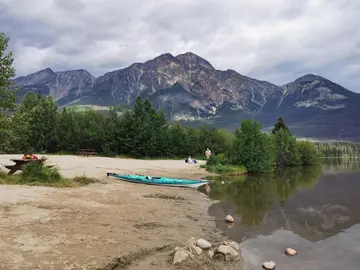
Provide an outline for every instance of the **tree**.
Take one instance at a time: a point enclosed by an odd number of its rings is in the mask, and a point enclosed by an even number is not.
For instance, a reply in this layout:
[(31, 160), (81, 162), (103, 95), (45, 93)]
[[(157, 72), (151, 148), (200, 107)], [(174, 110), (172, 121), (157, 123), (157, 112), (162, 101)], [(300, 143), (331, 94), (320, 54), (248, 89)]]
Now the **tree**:
[(4, 33), (0, 33), (0, 112), (2, 116), (6, 110), (12, 110), (15, 108), (17, 96), (16, 98), (16, 92), (14, 89), (10, 89), (10, 86), (12, 86), (10, 79), (15, 76), (15, 68), (13, 67), (13, 63), (14, 59), (11, 51), (7, 52), (8, 45), (9, 39)]
[(66, 108), (63, 108), (61, 112), (58, 116), (58, 118), (56, 130), (56, 134), (57, 148), (63, 151), (68, 152), (75, 152), (78, 148), (80, 140), (81, 142), (80, 133), (80, 129), (79, 124), (75, 117), (76, 112), (73, 111)]
[(233, 148), (232, 161), (235, 165), (244, 165), (249, 172), (262, 172), (271, 170), (274, 164), (275, 160), (275, 149), (273, 140), (272, 136), (269, 135), (262, 132), (262, 127), (257, 121), (246, 120), (241, 123), (241, 127), (235, 130), (235, 139)]
[(300, 141), (298, 142), (297, 143), (297, 147), (300, 154), (301, 160), (302, 165), (313, 165), (321, 163), (322, 156), (320, 152), (319, 152), (314, 144), (308, 141)]
[(281, 129), (275, 133), (276, 155), (276, 164), (279, 166), (294, 166), (300, 164), (300, 155), (296, 146), (296, 138), (291, 135), (286, 129)]
[(277, 134), (275, 133), (282, 129), (287, 131), (287, 132), (291, 134), (289, 130), (282, 117), (279, 117), (277, 122), (274, 126), (273, 131), (272, 129), (272, 134)]
[(0, 33), (0, 151), (4, 152), (9, 151), (10, 143), (12, 136), (10, 127), (11, 123), (10, 118), (5, 117), (4, 113), (9, 110), (13, 110), (16, 105), (16, 94), (15, 89), (11, 90), (10, 87), (12, 84), (10, 79), (15, 76), (15, 70), (13, 64), (14, 59), (11, 51), (7, 53), (7, 50), (9, 39), (4, 33)]
[(24, 113), (27, 117), (29, 122), (28, 139), (29, 145), (37, 151), (42, 151), (46, 150), (51, 140), (55, 137), (57, 114), (57, 106), (54, 100), (50, 97), (42, 96), (38, 95), (38, 104), (29, 111)]

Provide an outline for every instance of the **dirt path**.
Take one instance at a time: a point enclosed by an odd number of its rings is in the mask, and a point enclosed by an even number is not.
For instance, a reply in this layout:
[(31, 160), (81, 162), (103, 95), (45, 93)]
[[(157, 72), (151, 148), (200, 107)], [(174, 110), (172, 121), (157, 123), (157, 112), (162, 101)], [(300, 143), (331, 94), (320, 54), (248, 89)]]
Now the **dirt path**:
[[(124, 159), (96, 158), (85, 158), (69, 156), (51, 156), (49, 162), (59, 165), (64, 176), (86, 175), (103, 179), (107, 182), (74, 189), (62, 189), (20, 186), (0, 186), (0, 227), (1, 231), (0, 246), (0, 269), (121, 269), (129, 262), (132, 262), (128, 269), (173, 269), (168, 263), (168, 251), (178, 245), (182, 245), (190, 236), (201, 237), (215, 242), (221, 240), (220, 234), (215, 228), (213, 219), (207, 213), (208, 206), (212, 203), (206, 196), (192, 189), (171, 188), (134, 184), (105, 179), (106, 171), (172, 176), (188, 178), (199, 178), (208, 174), (197, 165), (189, 165), (182, 161), (151, 161)], [(185, 269), (217, 269), (209, 266), (193, 265)], [(8, 163), (10, 156), (0, 156), (0, 163)], [(111, 268), (106, 268), (114, 259), (117, 264), (113, 264)], [(231, 269), (224, 266), (220, 269)]]

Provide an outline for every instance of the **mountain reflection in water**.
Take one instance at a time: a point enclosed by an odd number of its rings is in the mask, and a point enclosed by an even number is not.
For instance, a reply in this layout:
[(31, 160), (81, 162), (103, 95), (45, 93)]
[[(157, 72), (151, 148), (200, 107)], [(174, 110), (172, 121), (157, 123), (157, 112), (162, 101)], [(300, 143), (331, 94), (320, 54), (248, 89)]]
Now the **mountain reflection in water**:
[[(318, 241), (337, 234), (355, 224), (360, 223), (360, 162), (332, 160), (327, 160), (324, 166), (316, 166), (296, 168), (289, 168), (272, 173), (238, 177), (234, 178), (220, 177), (211, 184), (210, 198), (221, 201), (212, 205), (209, 210), (210, 214), (216, 217), (216, 226), (232, 239), (239, 242), (243, 240), (261, 235), (268, 235), (279, 229), (289, 230), (309, 241)], [(228, 224), (223, 220), (227, 214), (233, 215), (235, 219), (235, 224)]]

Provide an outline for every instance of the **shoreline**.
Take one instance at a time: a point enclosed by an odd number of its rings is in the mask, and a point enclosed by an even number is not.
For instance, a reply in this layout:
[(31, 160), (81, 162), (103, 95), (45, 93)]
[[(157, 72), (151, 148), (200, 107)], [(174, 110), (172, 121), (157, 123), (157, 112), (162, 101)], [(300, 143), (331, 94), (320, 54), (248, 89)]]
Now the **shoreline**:
[[(194, 179), (212, 175), (198, 165), (188, 164), (180, 160), (144, 160), (92, 157), (62, 156), (49, 156), (48, 162), (59, 166), (61, 175), (71, 177), (84, 175), (102, 180), (102, 182), (83, 187), (71, 188), (55, 188), (28, 186), (0, 186), (0, 224), (2, 228), (2, 239), (0, 239), (0, 258), (5, 269), (109, 269), (110, 265), (114, 266), (114, 260), (120, 263), (115, 269), (127, 266), (127, 269), (180, 269), (169, 264), (169, 250), (182, 245), (191, 237), (203, 238), (215, 244), (226, 239), (216, 227), (214, 218), (209, 215), (208, 208), (215, 202), (202, 193), (189, 188), (166, 187), (135, 184), (107, 178), (105, 173), (111, 171), (129, 174), (134, 173)], [(211, 265), (199, 265), (199, 262), (186, 265), (185, 269), (218, 269), (216, 264), (221, 262), (213, 261)], [(5, 164), (17, 155), (0, 155), (0, 163)], [(238, 262), (227, 265), (222, 263), (220, 269), (239, 269)]]

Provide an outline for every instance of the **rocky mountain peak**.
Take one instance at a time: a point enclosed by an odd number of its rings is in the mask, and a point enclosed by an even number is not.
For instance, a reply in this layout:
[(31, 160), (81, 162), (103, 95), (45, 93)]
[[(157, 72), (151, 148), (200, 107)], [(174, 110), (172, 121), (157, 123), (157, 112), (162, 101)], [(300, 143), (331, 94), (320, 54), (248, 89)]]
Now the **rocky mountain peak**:
[(55, 73), (52, 69), (48, 68), (44, 69), (34, 73), (32, 73), (26, 76), (22, 76), (15, 79), (15, 81), (16, 83), (24, 86), (38, 84), (46, 84), (55, 74)]
[(191, 69), (198, 67), (202, 67), (211, 70), (215, 70), (213, 66), (207, 61), (199, 56), (191, 52), (185, 52), (187, 53), (177, 55), (176, 57), (181, 63), (185, 65), (190, 69)]
[(324, 78), (320, 76), (312, 74), (306, 74), (293, 81), (296, 83), (300, 83), (311, 82), (317, 80), (324, 80)]

